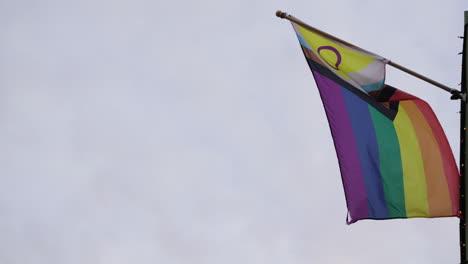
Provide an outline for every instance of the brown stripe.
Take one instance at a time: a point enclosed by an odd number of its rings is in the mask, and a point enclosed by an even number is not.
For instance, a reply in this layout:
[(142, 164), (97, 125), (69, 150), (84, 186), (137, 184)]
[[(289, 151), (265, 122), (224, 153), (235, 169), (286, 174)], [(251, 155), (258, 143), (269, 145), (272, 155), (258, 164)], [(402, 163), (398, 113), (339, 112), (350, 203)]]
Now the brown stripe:
[(303, 46), (301, 46), (304, 53), (306, 57), (323, 66), (327, 68), (329, 67), (328, 65), (324, 64), (320, 58), (311, 50)]

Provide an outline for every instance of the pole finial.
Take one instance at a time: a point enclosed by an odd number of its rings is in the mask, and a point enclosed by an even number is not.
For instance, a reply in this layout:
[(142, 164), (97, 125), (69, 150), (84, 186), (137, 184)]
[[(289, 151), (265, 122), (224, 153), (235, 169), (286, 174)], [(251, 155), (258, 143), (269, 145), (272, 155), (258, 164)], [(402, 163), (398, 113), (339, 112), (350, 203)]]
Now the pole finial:
[(285, 18), (288, 14), (285, 12), (283, 12), (279, 10), (276, 12), (276, 16), (280, 18)]

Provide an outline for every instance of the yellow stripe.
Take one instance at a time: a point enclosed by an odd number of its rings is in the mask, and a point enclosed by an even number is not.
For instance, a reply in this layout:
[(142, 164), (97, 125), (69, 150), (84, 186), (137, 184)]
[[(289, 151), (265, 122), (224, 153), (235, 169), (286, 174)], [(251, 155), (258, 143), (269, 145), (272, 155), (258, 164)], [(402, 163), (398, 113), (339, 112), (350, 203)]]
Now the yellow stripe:
[[(336, 73), (341, 75), (346, 79), (351, 79), (346, 73), (353, 72), (357, 72), (362, 70), (375, 60), (375, 58), (361, 54), (345, 48), (337, 44), (322, 36), (312, 32), (298, 25), (296, 25), (301, 34), (304, 39), (314, 51), (318, 54), (317, 49), (322, 46), (332, 46), (338, 50), (342, 57), (342, 62), (338, 70), (333, 69)], [(335, 53), (329, 50), (325, 50), (320, 53), (321, 58), (330, 65), (334, 66), (337, 61), (337, 57)]]
[(407, 217), (429, 217), (429, 211), (426, 182), (422, 157), (417, 137), (412, 123), (405, 109), (405, 103), (400, 101), (398, 113), (394, 121), (394, 123), (400, 146), (403, 171), (403, 177)]

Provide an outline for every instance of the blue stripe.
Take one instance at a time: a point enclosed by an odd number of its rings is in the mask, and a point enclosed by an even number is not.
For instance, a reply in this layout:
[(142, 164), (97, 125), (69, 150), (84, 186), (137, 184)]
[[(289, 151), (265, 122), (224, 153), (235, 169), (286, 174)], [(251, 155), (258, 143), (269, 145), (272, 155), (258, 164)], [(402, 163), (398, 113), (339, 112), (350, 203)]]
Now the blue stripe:
[(311, 50), (312, 50), (308, 43), (305, 40), (300, 34), (296, 33), (296, 34), (301, 45)]
[(361, 85), (362, 88), (367, 92), (369, 92), (382, 89), (382, 87), (384, 84), (384, 80), (382, 80), (373, 84), (365, 85)]
[(388, 218), (388, 209), (386, 203), (380, 171), (378, 144), (376, 135), (371, 115), (367, 103), (348, 90), (342, 87), (342, 91), (344, 96), (358, 149), (359, 157), (362, 169), (366, 192), (368, 198), (369, 218)]

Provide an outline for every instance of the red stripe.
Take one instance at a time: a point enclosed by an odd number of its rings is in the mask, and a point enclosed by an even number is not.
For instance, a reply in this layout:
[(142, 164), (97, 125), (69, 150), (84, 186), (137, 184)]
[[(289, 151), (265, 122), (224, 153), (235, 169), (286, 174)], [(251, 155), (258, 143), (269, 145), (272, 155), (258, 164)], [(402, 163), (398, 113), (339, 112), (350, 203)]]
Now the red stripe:
[(448, 185), (450, 197), (452, 202), (452, 211), (453, 215), (459, 216), (459, 172), (451, 149), (449, 143), (443, 130), (436, 116), (430, 107), (426, 102), (419, 99), (413, 100), (413, 101), (418, 108), (423, 114), (430, 127), (437, 142), (439, 147), (442, 159), (445, 175), (446, 180)]

